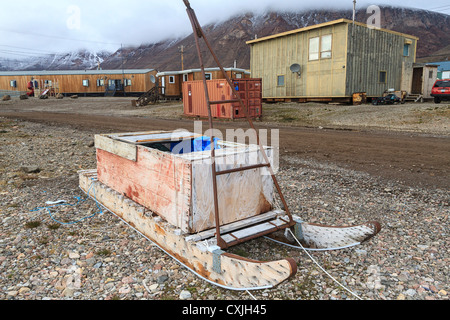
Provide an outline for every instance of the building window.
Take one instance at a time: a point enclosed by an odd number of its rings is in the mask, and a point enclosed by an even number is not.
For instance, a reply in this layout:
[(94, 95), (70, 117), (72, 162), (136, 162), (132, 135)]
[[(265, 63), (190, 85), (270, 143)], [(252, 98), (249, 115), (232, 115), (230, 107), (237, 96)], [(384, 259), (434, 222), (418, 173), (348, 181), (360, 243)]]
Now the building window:
[(17, 81), (15, 80), (11, 80), (10, 82), (10, 86), (14, 88), (18, 87), (17, 86)]
[(434, 72), (432, 71), (434, 70), (430, 70), (429, 73), (429, 79), (433, 79)]
[(183, 74), (183, 80), (184, 82), (188, 81), (188, 74)]
[(385, 71), (380, 71), (379, 74), (379, 83), (386, 83), (387, 77), (387, 72)]
[(104, 86), (104, 79), (97, 79), (97, 87)]
[(211, 80), (212, 78), (212, 73), (205, 73), (206, 80)]
[(330, 59), (332, 56), (332, 36), (330, 33), (329, 35), (325, 35), (320, 37), (314, 37), (309, 39), (309, 60), (312, 61), (322, 59)]
[(83, 80), (83, 82), (82, 82), (84, 87), (89, 87), (89, 80)]
[(309, 60), (318, 60), (319, 58), (319, 37), (314, 37), (316, 38), (310, 38), (309, 43)]
[(169, 82), (170, 84), (174, 84), (175, 82), (175, 76), (169, 76)]
[(326, 35), (321, 37), (321, 59), (326, 59), (331, 58), (332, 54), (331, 55), (332, 49), (332, 35), (330, 34), (331, 35)]
[(277, 86), (284, 86), (285, 84), (285, 77), (284, 75), (280, 75), (278, 76), (277, 77)]
[(409, 56), (410, 54), (410, 44), (404, 44), (403, 52), (403, 56)]

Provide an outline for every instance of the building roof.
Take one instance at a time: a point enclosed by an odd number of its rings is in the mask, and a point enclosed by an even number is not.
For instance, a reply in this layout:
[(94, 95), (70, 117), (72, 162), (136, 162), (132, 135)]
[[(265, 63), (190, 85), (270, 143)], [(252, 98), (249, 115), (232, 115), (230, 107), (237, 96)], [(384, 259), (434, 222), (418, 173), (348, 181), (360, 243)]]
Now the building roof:
[[(344, 19), (340, 19), (331, 21), (302, 28), (289, 31), (281, 33), (252, 40), (245, 42), (248, 44), (253, 44), (255, 43), (273, 39), (290, 35), (307, 31), (325, 27), (342, 23), (353, 24), (352, 20)], [(418, 40), (419, 38), (415, 36), (406, 34), (386, 29), (380, 28), (375, 30), (377, 30), (390, 33), (395, 34), (413, 39)], [(368, 27), (368, 25), (359, 22), (353, 22), (356, 24), (360, 26)]]
[[(187, 74), (197, 72), (201, 72), (200, 68), (196, 69), (191, 69), (176, 71), (170, 71), (160, 72), (156, 75), (159, 76), (174, 75)], [(231, 71), (240, 72), (248, 74), (250, 74), (250, 72), (244, 69), (236, 68), (224, 68), (225, 71)], [(219, 66), (214, 68), (205, 68), (205, 72), (217, 71), (221, 71), (220, 70)]]
[(0, 72), (0, 76), (44, 76), (49, 75), (47, 76), (54, 75), (93, 75), (116, 74), (143, 74), (148, 73), (155, 70), (153, 69), (119, 69), (115, 70), (67, 70), (45, 71), (6, 71)]
[(450, 61), (444, 61), (440, 62), (434, 62), (429, 64), (437, 65), (438, 67), (438, 72), (446, 71), (450, 71)]

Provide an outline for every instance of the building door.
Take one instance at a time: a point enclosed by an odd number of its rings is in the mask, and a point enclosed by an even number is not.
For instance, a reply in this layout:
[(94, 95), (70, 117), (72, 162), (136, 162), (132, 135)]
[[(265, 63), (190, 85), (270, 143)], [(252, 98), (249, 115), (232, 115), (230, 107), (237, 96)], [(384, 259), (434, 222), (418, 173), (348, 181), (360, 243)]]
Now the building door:
[(123, 90), (122, 80), (118, 79), (120, 80), (114, 79), (112, 79), (108, 81), (108, 90), (119, 90), (117, 91)]
[(412, 87), (411, 93), (414, 94), (422, 94), (423, 82), (423, 68), (414, 68), (413, 72)]

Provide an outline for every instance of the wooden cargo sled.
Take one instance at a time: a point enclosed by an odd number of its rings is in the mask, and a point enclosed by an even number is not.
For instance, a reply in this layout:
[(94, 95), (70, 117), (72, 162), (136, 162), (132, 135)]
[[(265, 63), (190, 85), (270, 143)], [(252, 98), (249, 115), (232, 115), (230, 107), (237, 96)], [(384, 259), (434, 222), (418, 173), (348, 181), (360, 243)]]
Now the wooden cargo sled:
[[(262, 145), (255, 127), (247, 113), (246, 117), (257, 138), (257, 144), (246, 144), (220, 140), (213, 135), (207, 137), (191, 132), (172, 132), (162, 131), (108, 134), (95, 135), (95, 144), (97, 152), (97, 169), (80, 172), (80, 188), (104, 207), (152, 242), (177, 261), (203, 279), (221, 287), (234, 290), (253, 290), (273, 287), (293, 276), (298, 268), (293, 259), (288, 258), (275, 261), (259, 261), (246, 258), (227, 252), (230, 247), (265, 236), (273, 240), (290, 246), (320, 250), (338, 249), (356, 245), (371, 238), (380, 231), (380, 225), (375, 221), (352, 227), (333, 227), (306, 223), (290, 212), (273, 170), (274, 148)], [(210, 47), (188, 1), (184, 0), (193, 27), (205, 88), (207, 88), (203, 62), (198, 39), (203, 38), (228, 82), (232, 84)], [(204, 96), (209, 110), (209, 126), (212, 132), (211, 105), (239, 102), (245, 112), (242, 100), (231, 84), (234, 99), (225, 101), (210, 101), (207, 89)]]

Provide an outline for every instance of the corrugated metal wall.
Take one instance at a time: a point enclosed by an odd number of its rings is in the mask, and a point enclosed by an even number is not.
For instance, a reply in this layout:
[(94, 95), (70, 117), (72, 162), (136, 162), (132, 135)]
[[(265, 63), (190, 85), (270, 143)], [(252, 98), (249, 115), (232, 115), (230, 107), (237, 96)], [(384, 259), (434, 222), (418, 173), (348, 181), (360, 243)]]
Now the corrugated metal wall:
[[(184, 114), (188, 116), (203, 117), (208, 117), (208, 109), (206, 101), (203, 81), (187, 81), (183, 83), (183, 102)], [(237, 89), (251, 118), (262, 117), (261, 81), (261, 79), (232, 79), (233, 83)], [(208, 92), (210, 101), (234, 100), (234, 96), (227, 80), (223, 79), (207, 80)], [(224, 103), (220, 104), (210, 104), (212, 117), (216, 118), (237, 119), (245, 117), (245, 112), (242, 108), (239, 103)]]
[[(368, 96), (379, 96), (386, 90), (392, 88), (396, 90), (400, 90), (402, 86), (402, 65), (411, 65), (415, 60), (417, 41), (414, 37), (409, 38), (403, 35), (371, 29), (357, 24), (348, 24), (348, 52), (347, 63), (346, 94), (351, 95), (356, 92), (366, 92)], [(409, 56), (404, 56), (404, 45), (407, 40), (411, 40)], [(386, 83), (379, 82), (379, 75), (380, 71), (386, 71)]]

